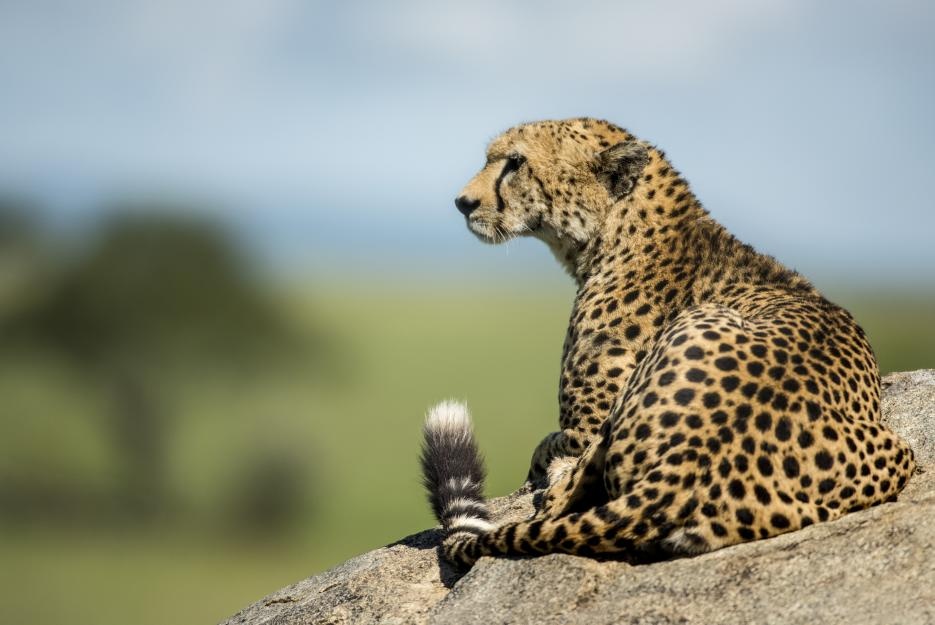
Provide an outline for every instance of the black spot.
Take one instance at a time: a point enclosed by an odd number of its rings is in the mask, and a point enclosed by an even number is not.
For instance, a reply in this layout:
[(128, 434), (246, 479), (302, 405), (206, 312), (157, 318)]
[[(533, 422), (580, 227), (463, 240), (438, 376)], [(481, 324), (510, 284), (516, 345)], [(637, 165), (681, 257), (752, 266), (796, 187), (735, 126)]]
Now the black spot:
[[(672, 427), (676, 425), (680, 419), (680, 414), (670, 411), (666, 411), (660, 415), (660, 423), (665, 427)], [(637, 430), (637, 438), (639, 438), (639, 427)]]
[(735, 479), (731, 480), (728, 486), (728, 491), (733, 498), (738, 500), (743, 499), (746, 491), (744, 485), (739, 479)]
[(648, 408), (657, 402), (658, 398), (655, 392), (650, 391), (644, 396), (643, 401), (643, 407)]
[(808, 415), (810, 420), (813, 421), (817, 420), (821, 415), (821, 407), (817, 404), (813, 402), (806, 402), (806, 406)]
[(677, 514), (678, 518), (683, 519), (688, 518), (698, 505), (698, 500), (693, 497), (688, 500), (680, 509)]
[(762, 455), (757, 458), (757, 467), (759, 471), (764, 477), (770, 477), (773, 473), (773, 467), (771, 462), (767, 456)]
[(785, 474), (788, 478), (796, 478), (799, 474), (799, 464), (797, 460), (792, 457), (788, 456), (783, 459), (783, 470)]
[(627, 327), (624, 332), (626, 338), (632, 340), (639, 336), (640, 332), (640, 326), (635, 324), (634, 324)]
[(701, 508), (702, 514), (708, 517), (713, 517), (717, 515), (717, 510), (716, 506), (709, 502), (704, 504)]
[(808, 448), (814, 443), (814, 439), (810, 432), (803, 430), (797, 438), (798, 443), (800, 447), (804, 448)]
[(823, 470), (831, 470), (834, 461), (832, 456), (825, 450), (821, 450), (815, 454), (815, 462), (818, 467)]
[(758, 484), (754, 486), (754, 492), (758, 501), (762, 504), (765, 505), (770, 504), (771, 498), (770, 494), (762, 485)]
[(651, 432), (651, 428), (647, 424), (643, 423), (636, 427), (635, 432), (635, 437), (639, 440), (645, 440), (650, 436)]
[(720, 405), (721, 401), (721, 398), (719, 394), (715, 392), (710, 392), (703, 395), (703, 403), (706, 408), (713, 409)]
[(727, 531), (725, 527), (719, 523), (711, 521), (710, 526), (712, 532), (717, 536), (722, 537), (727, 535)]
[(760, 431), (765, 432), (769, 430), (772, 426), (772, 418), (770, 414), (766, 412), (762, 412), (756, 416), (755, 421), (756, 426)]
[(723, 389), (728, 392), (732, 392), (734, 390), (740, 385), (740, 379), (736, 376), (730, 375), (722, 378), (720, 382)]
[(828, 426), (824, 426), (822, 430), (822, 434), (824, 438), (830, 441), (836, 441), (838, 438), (838, 434), (832, 427)]
[(698, 368), (691, 368), (686, 372), (685, 376), (688, 381), (696, 383), (703, 382), (706, 378), (706, 372)]
[(729, 427), (723, 426), (718, 430), (718, 436), (722, 443), (727, 444), (731, 443), (733, 441), (734, 437), (732, 430)]
[(754, 532), (751, 528), (745, 527), (740, 527), (737, 531), (739, 536), (744, 540), (752, 540), (756, 537)]
[(686, 417), (686, 423), (690, 428), (695, 429), (701, 428), (703, 424), (703, 421), (700, 416), (696, 414), (693, 414)]
[(722, 459), (718, 467), (718, 472), (721, 477), (725, 478), (729, 476), (731, 469), (731, 463), (726, 459)]
[(691, 402), (695, 395), (694, 389), (684, 388), (679, 390), (674, 394), (674, 398), (677, 403), (684, 406)]
[(787, 529), (790, 525), (790, 521), (786, 516), (779, 513), (774, 513), (770, 519), (772, 526), (778, 529)]
[(774, 398), (771, 404), (772, 407), (777, 410), (784, 411), (788, 406), (788, 398), (782, 393), (777, 393)]
[(862, 490), (862, 494), (866, 497), (873, 497), (875, 493), (875, 487), (871, 484), (866, 484)]
[(701, 360), (704, 356), (704, 351), (699, 347), (694, 345), (687, 348), (684, 353), (685, 357), (690, 360)]
[(761, 363), (756, 361), (751, 362), (747, 363), (746, 368), (749, 373), (754, 376), (758, 376), (762, 374), (764, 367)]
[(752, 525), (754, 521), (754, 517), (751, 511), (747, 508), (738, 508), (735, 512), (737, 520), (746, 525)]
[(723, 371), (729, 371), (736, 370), (738, 365), (736, 359), (732, 357), (727, 356), (718, 358), (714, 362), (715, 366), (719, 369)]
[(778, 419), (775, 430), (775, 435), (779, 441), (788, 441), (791, 437), (791, 423), (787, 417), (782, 417)]
[(834, 489), (835, 483), (834, 479), (825, 479), (819, 482), (818, 487), (819, 493), (826, 494), (830, 492)]

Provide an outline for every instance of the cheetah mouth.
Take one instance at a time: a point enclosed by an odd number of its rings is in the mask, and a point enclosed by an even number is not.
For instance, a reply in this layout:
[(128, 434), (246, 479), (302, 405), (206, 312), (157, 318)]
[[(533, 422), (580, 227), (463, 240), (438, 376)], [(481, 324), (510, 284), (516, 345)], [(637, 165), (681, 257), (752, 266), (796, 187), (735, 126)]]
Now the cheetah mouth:
[(501, 243), (512, 237), (509, 233), (502, 229), (499, 225), (495, 225), (483, 220), (466, 218), (467, 226), (470, 232), (483, 243), (493, 245)]
[(466, 225), (473, 235), (484, 243), (495, 245), (523, 236), (536, 236), (542, 224), (542, 217), (538, 216), (534, 223), (522, 223), (517, 231), (506, 227), (501, 223), (495, 223), (482, 218), (466, 217)]

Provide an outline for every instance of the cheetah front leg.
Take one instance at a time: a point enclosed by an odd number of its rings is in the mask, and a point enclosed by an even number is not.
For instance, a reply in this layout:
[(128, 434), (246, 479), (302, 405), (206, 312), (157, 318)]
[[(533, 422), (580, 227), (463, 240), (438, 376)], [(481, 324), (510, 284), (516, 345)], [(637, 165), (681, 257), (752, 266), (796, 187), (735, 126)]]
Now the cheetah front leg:
[(556, 517), (589, 508), (607, 502), (606, 487), (602, 482), (607, 445), (605, 441), (593, 441), (579, 457), (564, 456), (553, 459), (548, 469), (548, 485), (538, 502), (534, 518)]
[(575, 429), (566, 429), (548, 434), (538, 445), (533, 453), (528, 474), (525, 483), (535, 488), (543, 488), (553, 481), (549, 477), (549, 468), (556, 459), (564, 457), (570, 457), (575, 458), (581, 455), (597, 437)]

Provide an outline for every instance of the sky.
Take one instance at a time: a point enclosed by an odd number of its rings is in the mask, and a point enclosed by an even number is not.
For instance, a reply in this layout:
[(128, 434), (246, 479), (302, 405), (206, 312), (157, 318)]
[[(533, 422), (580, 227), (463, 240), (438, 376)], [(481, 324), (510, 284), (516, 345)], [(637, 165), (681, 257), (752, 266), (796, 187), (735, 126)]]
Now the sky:
[(131, 196), (178, 198), (236, 228), (266, 262), (285, 271), (427, 273), (518, 278), (562, 275), (541, 244), (524, 239), (498, 249), (478, 245), (451, 204), (456, 193), (482, 164), (486, 142), (518, 121), (586, 115), (610, 119), (663, 148), (712, 214), (742, 239), (810, 275), (856, 284), (935, 283), (935, 202), (929, 189), (935, 164), (935, 2), (775, 0), (521, 2), (516, 0), (319, 2), (306, 0), (0, 0), (0, 191), (35, 198), (56, 223), (75, 228), (93, 221), (110, 199)]

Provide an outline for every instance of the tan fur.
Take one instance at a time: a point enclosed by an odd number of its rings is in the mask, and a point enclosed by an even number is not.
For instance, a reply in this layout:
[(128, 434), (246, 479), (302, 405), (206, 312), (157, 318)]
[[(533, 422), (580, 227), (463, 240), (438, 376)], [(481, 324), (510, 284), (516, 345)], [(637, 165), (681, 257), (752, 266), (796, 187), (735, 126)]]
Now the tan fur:
[(543, 239), (579, 285), (563, 350), (560, 386), (560, 430), (545, 437), (532, 456), (530, 481), (550, 484), (535, 518), (476, 533), (457, 533), (448, 537), (443, 551), (448, 559), (469, 564), (482, 555), (562, 552), (626, 557), (648, 549), (690, 554), (786, 532), (894, 498), (915, 467), (909, 446), (880, 423), (880, 389), (876, 361), (863, 333), (848, 313), (825, 299), (806, 279), (736, 240), (707, 213), (660, 150), (601, 120), (576, 119), (525, 124), (509, 130), (490, 143), (485, 167), (462, 189), (461, 196), (473, 209), (465, 216), (469, 229), (485, 242), (498, 243), (518, 235)]

